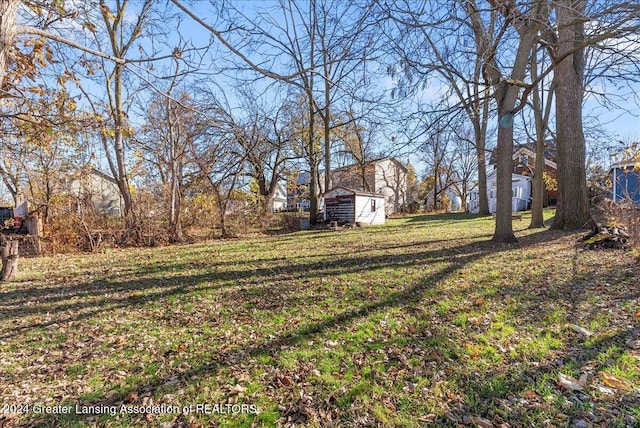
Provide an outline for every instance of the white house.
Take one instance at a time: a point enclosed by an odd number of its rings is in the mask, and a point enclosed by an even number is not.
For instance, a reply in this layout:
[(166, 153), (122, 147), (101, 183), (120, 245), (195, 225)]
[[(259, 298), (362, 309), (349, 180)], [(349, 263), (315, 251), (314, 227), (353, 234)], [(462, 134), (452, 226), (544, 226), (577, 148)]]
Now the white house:
[[(512, 174), (512, 212), (522, 211), (528, 208), (531, 197), (531, 177), (518, 174)], [(490, 214), (496, 212), (497, 204), (497, 171), (495, 170), (487, 176), (487, 191), (489, 210)], [(479, 213), (479, 191), (476, 189), (470, 193), (467, 205), (470, 213)]]
[(282, 186), (278, 185), (274, 193), (272, 200), (272, 209), (274, 212), (285, 211), (287, 210), (287, 195), (285, 191)]
[(351, 223), (358, 223), (368, 225), (377, 225), (384, 224), (386, 220), (385, 209), (385, 195), (349, 189), (342, 187), (335, 187), (323, 194), (324, 206), (324, 215), (325, 221), (341, 221)]
[(112, 177), (96, 169), (91, 170), (71, 180), (69, 184), (69, 190), (76, 197), (75, 209), (79, 211), (88, 209), (98, 214), (113, 217), (120, 217), (123, 212), (124, 203), (116, 182)]
[[(440, 192), (438, 196), (438, 207), (448, 212), (454, 212), (462, 210), (463, 206), (462, 203), (462, 199), (456, 190), (451, 187), (449, 187), (444, 190)], [(434, 204), (434, 190), (429, 191), (425, 200), (425, 205), (424, 205), (427, 210), (431, 210), (435, 209)], [(447, 207), (443, 203), (445, 195), (447, 200)]]

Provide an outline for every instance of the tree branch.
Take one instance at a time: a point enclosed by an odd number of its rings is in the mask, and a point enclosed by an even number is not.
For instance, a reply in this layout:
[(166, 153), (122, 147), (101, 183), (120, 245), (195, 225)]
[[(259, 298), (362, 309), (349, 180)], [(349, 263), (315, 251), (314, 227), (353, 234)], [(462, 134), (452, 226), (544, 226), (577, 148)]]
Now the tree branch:
[(116, 57), (87, 47), (63, 37), (49, 32), (32, 27), (26, 26), (17, 26), (17, 32), (20, 34), (26, 34), (35, 35), (59, 42), (80, 50), (95, 56), (115, 62), (116, 64), (123, 65), (127, 62), (125, 59)]

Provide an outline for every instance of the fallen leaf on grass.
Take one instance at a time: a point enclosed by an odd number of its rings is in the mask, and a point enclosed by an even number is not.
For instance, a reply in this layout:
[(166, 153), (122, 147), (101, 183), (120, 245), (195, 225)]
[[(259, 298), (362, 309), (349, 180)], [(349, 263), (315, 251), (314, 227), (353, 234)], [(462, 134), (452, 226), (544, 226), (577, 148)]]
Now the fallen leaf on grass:
[(582, 386), (583, 388), (586, 387), (587, 380), (588, 376), (587, 373), (582, 373), (578, 381), (578, 384)]
[(629, 348), (634, 349), (640, 349), (640, 339), (630, 339), (626, 341), (626, 344)]
[(615, 393), (616, 392), (612, 389), (607, 387), (599, 386), (598, 385), (598, 390), (603, 393), (609, 395), (614, 395)]
[(579, 382), (579, 381), (572, 377), (558, 372), (558, 383), (557, 381), (558, 386), (562, 387), (572, 392), (577, 391), (583, 391), (583, 386)]
[(234, 395), (239, 395), (244, 393), (245, 391), (246, 393), (247, 388), (239, 384), (235, 384), (231, 389), (230, 388), (229, 395), (233, 396)]
[(130, 403), (137, 401), (139, 397), (136, 391), (128, 393), (124, 399), (125, 402)]
[(624, 380), (610, 373), (605, 372), (601, 371), (599, 373), (602, 378), (603, 383), (607, 386), (613, 388), (626, 391), (631, 391), (632, 389)]
[(474, 306), (480, 306), (484, 305), (485, 301), (485, 299), (481, 298), (477, 298), (474, 302)]
[(588, 337), (592, 336), (594, 333), (590, 331), (585, 328), (575, 324), (567, 324), (567, 327), (569, 327), (578, 333)]
[(472, 423), (478, 428), (495, 428), (495, 425), (490, 421), (486, 419), (479, 417), (475, 417), (473, 418), (472, 419)]

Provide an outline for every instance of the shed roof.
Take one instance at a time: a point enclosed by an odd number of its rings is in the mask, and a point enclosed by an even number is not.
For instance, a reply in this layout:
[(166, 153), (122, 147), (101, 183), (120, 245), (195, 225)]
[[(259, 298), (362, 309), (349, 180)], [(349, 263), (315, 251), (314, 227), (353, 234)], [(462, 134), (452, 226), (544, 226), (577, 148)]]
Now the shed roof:
[(326, 192), (325, 192), (321, 195), (323, 196), (337, 189), (342, 189), (355, 195), (369, 196), (374, 197), (385, 198), (385, 195), (371, 192), (367, 192), (348, 188), (341, 186), (336, 186)]
[(628, 161), (623, 161), (615, 163), (610, 166), (609, 171), (610, 172), (614, 169), (620, 169), (635, 168), (636, 165), (640, 164), (640, 160), (626, 160)]

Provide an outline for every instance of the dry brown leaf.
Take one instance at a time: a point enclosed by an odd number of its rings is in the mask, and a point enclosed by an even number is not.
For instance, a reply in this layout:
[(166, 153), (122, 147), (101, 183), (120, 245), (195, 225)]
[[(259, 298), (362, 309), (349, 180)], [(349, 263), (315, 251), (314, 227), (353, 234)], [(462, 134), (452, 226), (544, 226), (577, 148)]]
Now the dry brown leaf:
[(583, 386), (579, 382), (579, 381), (572, 377), (558, 372), (558, 386), (562, 387), (572, 392), (577, 391), (583, 391)]
[(229, 395), (238, 395), (244, 393), (248, 389), (239, 384), (235, 384), (231, 389), (230, 388)]
[(582, 386), (583, 388), (586, 387), (588, 377), (587, 373), (582, 373), (578, 381), (578, 384)]
[(609, 387), (614, 388), (621, 390), (627, 391), (631, 391), (632, 389), (626, 382), (626, 381), (615, 375), (606, 372), (600, 371), (599, 373), (601, 377), (604, 384)]
[(495, 428), (495, 425), (490, 421), (486, 419), (479, 417), (475, 417), (473, 418), (472, 419), (472, 423), (478, 428)]

